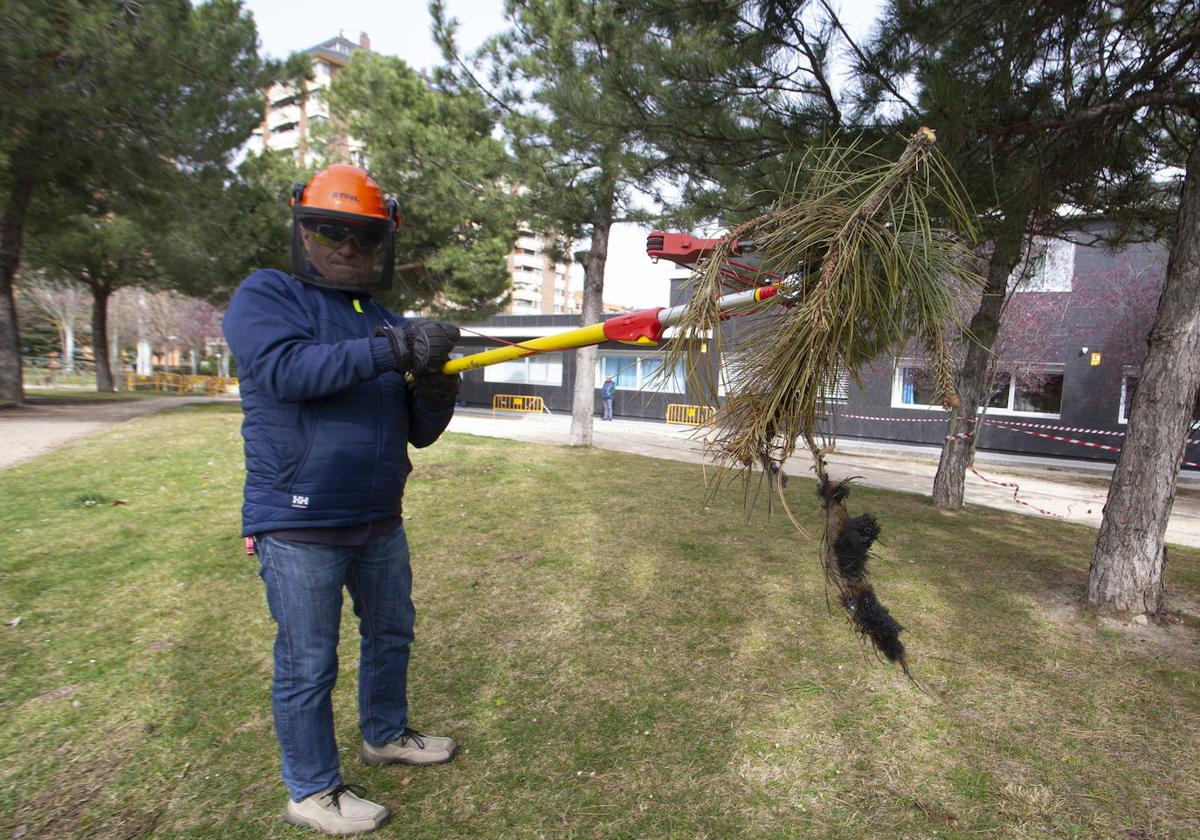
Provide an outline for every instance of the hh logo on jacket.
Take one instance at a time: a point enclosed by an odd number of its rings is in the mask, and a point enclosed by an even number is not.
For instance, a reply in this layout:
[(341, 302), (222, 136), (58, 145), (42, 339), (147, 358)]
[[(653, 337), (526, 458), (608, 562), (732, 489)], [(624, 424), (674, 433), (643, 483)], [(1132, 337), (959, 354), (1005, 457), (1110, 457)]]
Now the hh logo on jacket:
[(309, 504), (309, 497), (307, 496), (293, 495), (292, 500), (292, 507), (295, 508), (306, 509)]

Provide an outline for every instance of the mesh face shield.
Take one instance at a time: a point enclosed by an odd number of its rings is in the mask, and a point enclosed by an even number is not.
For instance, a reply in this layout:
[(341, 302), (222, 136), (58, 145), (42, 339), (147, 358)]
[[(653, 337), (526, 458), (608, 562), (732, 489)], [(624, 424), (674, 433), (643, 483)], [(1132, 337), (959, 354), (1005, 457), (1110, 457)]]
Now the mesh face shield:
[(394, 223), (389, 219), (381, 219), (322, 209), (294, 206), (291, 263), (292, 274), (303, 281), (319, 286), (351, 292), (372, 292), (390, 289), (392, 285), (394, 257)]

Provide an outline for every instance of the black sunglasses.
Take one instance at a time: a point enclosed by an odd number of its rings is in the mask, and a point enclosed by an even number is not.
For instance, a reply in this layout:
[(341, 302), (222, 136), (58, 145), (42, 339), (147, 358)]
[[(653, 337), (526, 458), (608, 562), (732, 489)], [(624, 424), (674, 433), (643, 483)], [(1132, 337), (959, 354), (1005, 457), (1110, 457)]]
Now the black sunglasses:
[(306, 219), (301, 222), (304, 228), (314, 233), (316, 240), (322, 245), (329, 248), (337, 248), (344, 244), (348, 239), (352, 239), (360, 249), (369, 250), (377, 248), (383, 243), (386, 233), (380, 226), (367, 225), (333, 219)]

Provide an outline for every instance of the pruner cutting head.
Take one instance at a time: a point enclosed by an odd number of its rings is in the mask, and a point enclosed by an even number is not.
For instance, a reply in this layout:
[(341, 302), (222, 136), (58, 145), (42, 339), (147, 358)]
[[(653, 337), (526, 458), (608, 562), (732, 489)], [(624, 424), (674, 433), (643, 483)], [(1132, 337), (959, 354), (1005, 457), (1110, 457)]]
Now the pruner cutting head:
[[(712, 253), (723, 240), (719, 238), (705, 239), (684, 234), (655, 231), (648, 235), (646, 248), (648, 256), (655, 260), (663, 258), (680, 265), (692, 265)], [(731, 253), (738, 255), (753, 249), (752, 243), (741, 241), (734, 243)]]

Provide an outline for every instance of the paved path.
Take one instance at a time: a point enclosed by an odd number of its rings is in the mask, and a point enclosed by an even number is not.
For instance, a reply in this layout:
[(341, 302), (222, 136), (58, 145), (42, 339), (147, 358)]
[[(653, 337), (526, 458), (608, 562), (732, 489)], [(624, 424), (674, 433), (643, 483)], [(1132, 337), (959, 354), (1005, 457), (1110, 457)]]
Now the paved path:
[[(0, 470), (50, 451), (64, 443), (107, 427), (168, 408), (202, 401), (206, 398), (148, 398), (115, 402), (35, 402), (30, 406), (0, 411)], [(1111, 466), (1092, 462), (979, 453), (976, 467), (985, 478), (1019, 485), (1019, 499), (1071, 521), (1098, 527), (1107, 490)], [(937, 464), (937, 449), (846, 440), (829, 457), (829, 472), (834, 479), (858, 475), (864, 485), (928, 496)], [(701, 444), (690, 427), (631, 420), (597, 421), (593, 424), (595, 447), (699, 464), (705, 461)], [(495, 417), (486, 409), (459, 409), (449, 428), (455, 432), (558, 445), (567, 444), (570, 421), (568, 415), (528, 415), (505, 413)], [(1168, 542), (1200, 547), (1200, 476), (1184, 472), (1167, 531)], [(968, 472), (965, 491), (968, 503), (1050, 518), (1014, 501), (1012, 489), (989, 484)], [(794, 457), (785, 467), (791, 475), (809, 475), (808, 460)]]
[(26, 397), (32, 402), (19, 408), (0, 409), (0, 471), (51, 451), (64, 443), (129, 420), (169, 408), (216, 400), (236, 400), (236, 397), (153, 397), (124, 399), (108, 402), (85, 398), (74, 401), (64, 399), (38, 400), (36, 391), (29, 390)]
[[(1111, 464), (988, 453), (977, 453), (976, 468), (987, 479), (1019, 485), (1019, 499), (1066, 520), (1099, 527), (1111, 473)], [(857, 475), (863, 485), (929, 496), (938, 462), (938, 449), (843, 440), (828, 458), (828, 470), (834, 480)], [(705, 462), (701, 442), (690, 427), (628, 420), (605, 422), (595, 420), (593, 445), (602, 448), (695, 463)], [(495, 417), (487, 410), (460, 409), (451, 423), (450, 431), (561, 445), (567, 445), (570, 417), (503, 413)], [(1181, 474), (1180, 486), (1167, 529), (1168, 542), (1200, 547), (1200, 476)], [(1053, 519), (1013, 500), (1013, 489), (990, 484), (968, 472), (965, 487), (965, 502)], [(808, 456), (792, 458), (784, 468), (791, 475), (811, 475)]]

